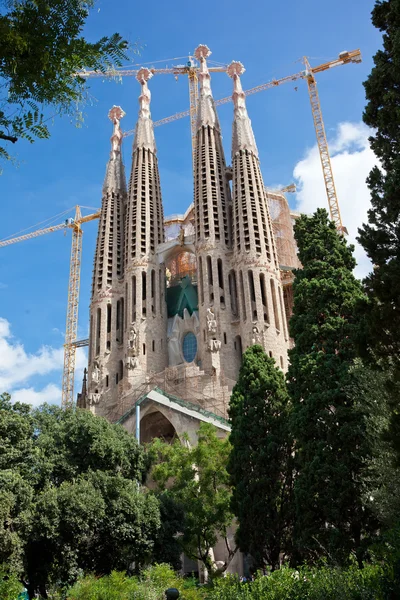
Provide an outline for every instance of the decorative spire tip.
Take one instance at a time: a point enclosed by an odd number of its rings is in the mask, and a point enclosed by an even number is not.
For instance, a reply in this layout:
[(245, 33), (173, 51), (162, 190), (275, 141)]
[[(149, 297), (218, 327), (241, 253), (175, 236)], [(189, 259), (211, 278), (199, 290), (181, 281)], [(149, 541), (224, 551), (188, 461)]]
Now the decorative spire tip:
[(120, 106), (118, 106), (114, 105), (110, 110), (108, 114), (108, 119), (115, 124), (116, 122), (121, 120), (125, 115), (126, 114)]
[(153, 77), (153, 74), (150, 69), (146, 68), (141, 68), (138, 72), (136, 76), (136, 78), (140, 84), (144, 85), (143, 84), (148, 81)]
[(237, 61), (232, 61), (228, 67), (227, 69), (227, 73), (229, 77), (233, 78), (236, 76), (241, 76), (245, 71), (246, 70), (241, 62)]
[(211, 55), (211, 52), (207, 45), (199, 45), (196, 49), (194, 53), (194, 55), (197, 60), (201, 62), (203, 60), (207, 58)]

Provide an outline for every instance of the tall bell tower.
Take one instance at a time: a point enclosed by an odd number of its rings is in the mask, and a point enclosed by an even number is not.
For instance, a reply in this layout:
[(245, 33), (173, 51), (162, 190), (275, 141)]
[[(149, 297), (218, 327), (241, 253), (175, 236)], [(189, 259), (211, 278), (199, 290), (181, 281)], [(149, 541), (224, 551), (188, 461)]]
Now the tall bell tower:
[(288, 333), (278, 261), (270, 214), (259, 162), (258, 150), (247, 110), (240, 78), (244, 71), (243, 65), (239, 62), (232, 62), (228, 68), (228, 74), (233, 80), (233, 88), (234, 117), (232, 135), (232, 163), (233, 179), (232, 183), (233, 205), (233, 257), (240, 318), (241, 343), (243, 350), (251, 344), (260, 343), (268, 354), (275, 358), (277, 365), (286, 370), (287, 366)]

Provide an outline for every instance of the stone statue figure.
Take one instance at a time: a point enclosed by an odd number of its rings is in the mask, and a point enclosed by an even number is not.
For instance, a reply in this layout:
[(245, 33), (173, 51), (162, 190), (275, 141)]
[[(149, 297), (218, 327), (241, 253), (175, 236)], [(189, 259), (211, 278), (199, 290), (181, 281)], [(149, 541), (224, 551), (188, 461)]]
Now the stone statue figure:
[(256, 344), (260, 344), (260, 334), (259, 329), (257, 326), (253, 326), (252, 331), (252, 345)]
[(211, 333), (215, 333), (217, 329), (217, 322), (215, 318), (215, 314), (210, 306), (208, 309), (207, 307), (207, 327), (209, 332)]
[(132, 349), (136, 348), (137, 337), (137, 333), (135, 325), (133, 324), (130, 329), (128, 339), (128, 349)]
[(92, 381), (96, 383), (99, 383), (100, 379), (100, 370), (99, 365), (97, 361), (95, 361), (94, 366), (92, 373)]

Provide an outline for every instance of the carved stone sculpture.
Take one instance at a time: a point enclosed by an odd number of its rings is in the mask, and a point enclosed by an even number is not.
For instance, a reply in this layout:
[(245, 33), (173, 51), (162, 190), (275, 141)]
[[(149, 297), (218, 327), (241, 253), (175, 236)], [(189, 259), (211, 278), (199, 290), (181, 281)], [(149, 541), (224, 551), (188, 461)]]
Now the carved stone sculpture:
[(257, 326), (253, 326), (252, 331), (252, 339), (251, 341), (252, 345), (261, 343), (261, 338), (260, 334), (259, 329)]
[(207, 308), (207, 328), (209, 333), (216, 333), (217, 329), (217, 322), (215, 318), (215, 314), (212, 309), (211, 307)]
[(219, 340), (213, 339), (209, 341), (209, 350), (212, 352), (219, 352), (221, 347), (221, 341)]
[(100, 399), (100, 393), (96, 392), (97, 393), (90, 393), (88, 396), (88, 400), (90, 405), (96, 405), (99, 403)]
[(134, 324), (132, 324), (132, 325), (129, 332), (128, 339), (128, 349), (134, 349), (136, 348), (137, 338), (137, 333), (136, 328)]
[(100, 370), (99, 365), (97, 361), (95, 361), (94, 366), (92, 373), (92, 381), (95, 383), (99, 383), (100, 379)]

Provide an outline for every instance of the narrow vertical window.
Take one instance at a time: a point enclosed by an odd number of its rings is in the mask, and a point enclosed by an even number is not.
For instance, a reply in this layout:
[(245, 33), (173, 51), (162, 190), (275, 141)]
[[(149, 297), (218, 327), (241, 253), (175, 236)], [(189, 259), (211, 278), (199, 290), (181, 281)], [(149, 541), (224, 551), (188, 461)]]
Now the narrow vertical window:
[(94, 332), (93, 331), (93, 315), (91, 315), (90, 320), (90, 338), (92, 341), (92, 342), (89, 346), (89, 353), (88, 364), (91, 365), (92, 357), (93, 336)]
[(231, 270), (228, 276), (229, 288), (229, 289), (231, 301), (231, 305), (232, 315), (237, 317), (239, 312), (238, 309), (237, 286), (236, 279), (236, 274), (234, 270)]
[(151, 272), (151, 305), (152, 313), (156, 314), (156, 307), (155, 294), (156, 296), (155, 289), (155, 272), (154, 268)]
[(211, 304), (214, 301), (213, 284), (213, 282), (212, 261), (210, 256), (207, 256), (207, 273), (209, 288), (209, 300)]
[(248, 273), (249, 286), (251, 302), (252, 318), (253, 320), (257, 320), (257, 314), (256, 301), (255, 288), (253, 272), (250, 270)]
[(218, 281), (221, 307), (222, 306), (224, 309), (225, 305), (224, 286), (223, 273), (223, 269), (222, 260), (218, 258), (217, 263)]
[(203, 270), (202, 257), (199, 257), (199, 289), (200, 301), (202, 305), (204, 302), (204, 297), (203, 278)]
[(164, 289), (162, 275), (162, 271), (160, 268), (159, 273), (159, 292), (160, 310), (160, 314), (162, 318), (164, 314), (163, 307)]
[(111, 332), (112, 306), (111, 304), (107, 304), (107, 333), (109, 333)]
[(246, 310), (245, 297), (244, 288), (243, 273), (244, 272), (240, 271), (240, 277), (239, 275), (240, 281), (240, 292), (243, 318), (246, 322), (247, 315)]
[(268, 323), (269, 323), (268, 307), (267, 302), (266, 283), (265, 278), (265, 274), (261, 272), (260, 277), (260, 286), (262, 303), (263, 307), (263, 311), (264, 321)]
[(279, 332), (280, 326), (278, 310), (275, 287), (274, 282), (271, 278), (270, 280), (271, 292), (273, 304), (275, 323), (276, 328)]
[(278, 294), (279, 296), (281, 313), (282, 327), (284, 334), (286, 340), (288, 336), (287, 324), (284, 306), (282, 291), (281, 287), (278, 284)]
[(97, 309), (96, 326), (96, 349), (95, 353), (97, 356), (100, 352), (100, 347), (101, 327), (101, 309), (99, 308)]
[(132, 279), (132, 322), (135, 322), (136, 318), (136, 304), (137, 300), (136, 299), (136, 276), (133, 276)]
[(147, 289), (146, 291), (147, 280), (146, 273), (144, 272), (142, 272), (142, 315), (145, 316), (146, 314), (146, 295)]
[(119, 362), (119, 367), (118, 376), (120, 382), (123, 378), (124, 371), (123, 370), (123, 362), (121, 359)]
[(152, 350), (154, 353), (155, 349), (155, 340), (152, 340)]
[(143, 355), (147, 354), (146, 353), (146, 346), (144, 342), (143, 344)]
[(123, 342), (124, 336), (124, 318), (125, 312), (124, 307), (125, 303), (125, 299), (122, 297), (120, 300), (121, 307), (120, 310), (120, 338), (121, 342)]

